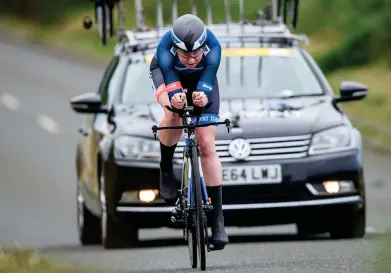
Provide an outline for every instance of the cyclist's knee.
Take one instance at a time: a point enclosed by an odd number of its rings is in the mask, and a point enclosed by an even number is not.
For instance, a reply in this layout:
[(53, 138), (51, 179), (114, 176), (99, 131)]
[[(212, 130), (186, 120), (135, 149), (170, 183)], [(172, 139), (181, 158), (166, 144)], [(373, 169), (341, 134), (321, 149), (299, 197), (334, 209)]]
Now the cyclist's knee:
[(202, 157), (212, 157), (216, 154), (215, 143), (216, 132), (217, 130), (215, 126), (209, 126), (207, 127), (203, 127), (197, 128), (197, 139), (199, 143), (199, 146)]
[(166, 109), (164, 109), (164, 115), (162, 119), (162, 123), (166, 124), (164, 125), (167, 126), (180, 126), (182, 125), (182, 121), (180, 117)]

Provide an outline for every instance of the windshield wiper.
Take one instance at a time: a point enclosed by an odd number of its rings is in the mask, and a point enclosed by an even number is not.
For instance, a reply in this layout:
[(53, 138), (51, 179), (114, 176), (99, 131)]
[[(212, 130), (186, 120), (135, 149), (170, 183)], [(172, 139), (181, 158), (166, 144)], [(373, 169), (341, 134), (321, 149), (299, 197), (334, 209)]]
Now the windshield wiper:
[(272, 97), (266, 97), (266, 99), (289, 99), (293, 98), (308, 97), (321, 97), (325, 95), (326, 94), (315, 94), (311, 93), (313, 94), (296, 94), (284, 96)]

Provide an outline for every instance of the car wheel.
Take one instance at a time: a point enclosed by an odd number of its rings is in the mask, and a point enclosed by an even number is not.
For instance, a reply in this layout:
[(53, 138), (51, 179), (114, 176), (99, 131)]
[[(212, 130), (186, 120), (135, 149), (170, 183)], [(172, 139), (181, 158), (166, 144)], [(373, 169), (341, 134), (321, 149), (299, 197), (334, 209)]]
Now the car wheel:
[(339, 219), (338, 223), (335, 223), (330, 232), (330, 237), (333, 239), (343, 239), (356, 238), (360, 238), (364, 237), (365, 233), (366, 223), (366, 211), (365, 206), (357, 210), (351, 210)]
[(81, 191), (80, 186), (80, 181), (77, 184), (77, 192), (76, 196), (77, 202), (77, 220), (78, 228), (79, 240), (82, 245), (97, 245), (101, 243), (101, 236), (100, 223), (99, 218), (92, 214), (88, 209), (85, 204), (84, 198)]
[(102, 213), (101, 214), (101, 233), (102, 241), (104, 248), (109, 249), (121, 248), (135, 246), (138, 242), (138, 229), (127, 222), (123, 220), (119, 217), (113, 217), (110, 212), (109, 207), (112, 203), (107, 201), (107, 194), (110, 194), (107, 186), (104, 171), (102, 171), (100, 177), (100, 200)]

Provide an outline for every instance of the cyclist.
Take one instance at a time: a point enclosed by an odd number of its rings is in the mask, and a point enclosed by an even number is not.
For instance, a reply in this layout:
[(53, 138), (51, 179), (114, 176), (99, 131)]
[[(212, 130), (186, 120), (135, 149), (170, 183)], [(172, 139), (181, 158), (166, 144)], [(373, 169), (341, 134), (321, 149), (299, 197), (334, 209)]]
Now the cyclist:
[[(164, 115), (159, 126), (180, 126), (182, 121), (177, 115), (163, 107), (168, 104), (177, 109), (183, 108), (187, 99), (188, 104), (203, 107), (208, 103), (212, 103), (210, 108), (205, 109), (200, 119), (200, 123), (218, 122), (219, 116), (219, 109), (220, 105), (219, 90), (216, 74), (219, 67), (222, 53), (220, 44), (212, 32), (205, 27), (201, 19), (191, 14), (185, 14), (177, 19), (174, 23), (172, 29), (163, 36), (152, 59), (150, 69), (150, 76), (157, 100), (163, 108)], [(222, 207), (222, 170), (221, 163), (215, 148), (216, 126), (208, 126), (196, 129), (197, 140), (200, 146), (201, 164), (208, 194), (214, 207), (212, 226), (212, 243), (216, 249), (222, 249), (230, 242), (225, 231)], [(170, 204), (176, 201), (181, 182), (175, 178), (173, 172), (173, 157), (176, 146), (181, 137), (182, 130), (163, 130), (159, 132), (161, 154), (160, 173), (160, 193), (162, 198)]]

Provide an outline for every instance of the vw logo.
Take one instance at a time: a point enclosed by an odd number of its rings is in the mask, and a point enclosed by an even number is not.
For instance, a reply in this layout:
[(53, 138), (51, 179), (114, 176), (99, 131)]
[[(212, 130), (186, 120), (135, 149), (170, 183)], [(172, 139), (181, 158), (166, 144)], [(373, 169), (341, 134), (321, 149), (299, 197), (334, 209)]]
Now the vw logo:
[(251, 151), (251, 147), (248, 141), (244, 139), (240, 138), (239, 138), (232, 141), (229, 146), (229, 152), (231, 155), (233, 157), (238, 160), (242, 160), (246, 158), (250, 155)]

